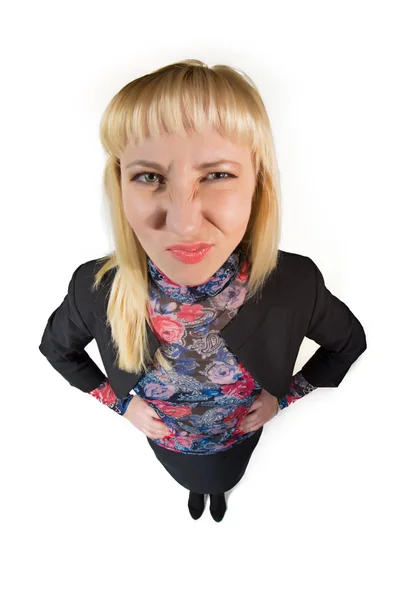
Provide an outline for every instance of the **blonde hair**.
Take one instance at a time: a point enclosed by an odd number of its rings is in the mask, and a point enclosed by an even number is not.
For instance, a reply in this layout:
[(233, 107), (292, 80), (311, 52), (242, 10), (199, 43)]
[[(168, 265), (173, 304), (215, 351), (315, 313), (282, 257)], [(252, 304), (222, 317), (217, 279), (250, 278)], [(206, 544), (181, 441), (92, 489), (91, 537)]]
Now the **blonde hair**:
[[(116, 271), (109, 292), (107, 318), (117, 356), (116, 361), (120, 369), (130, 372), (148, 371), (147, 363), (152, 360), (148, 346), (146, 322), (150, 325), (147, 304), (149, 299), (148, 286), (147, 256), (124, 214), (121, 190), (120, 157), (129, 141), (139, 145), (147, 136), (156, 137), (165, 133), (182, 135), (189, 131), (200, 132), (209, 125), (222, 136), (250, 147), (256, 175), (256, 183), (248, 225), (240, 246), (245, 250), (250, 268), (246, 302), (260, 290), (273, 269), (277, 266), (280, 229), (280, 186), (279, 173), (270, 122), (263, 102), (255, 85), (245, 73), (226, 65), (207, 66), (203, 61), (189, 59), (168, 65), (134, 80), (123, 87), (110, 101), (103, 114), (100, 126), (101, 143), (107, 155), (103, 178), (103, 183), (110, 210), (115, 250), (98, 261), (106, 261), (97, 272), (92, 289), (96, 290), (105, 274), (112, 269)], [(158, 348), (153, 359), (166, 369), (171, 367)]]

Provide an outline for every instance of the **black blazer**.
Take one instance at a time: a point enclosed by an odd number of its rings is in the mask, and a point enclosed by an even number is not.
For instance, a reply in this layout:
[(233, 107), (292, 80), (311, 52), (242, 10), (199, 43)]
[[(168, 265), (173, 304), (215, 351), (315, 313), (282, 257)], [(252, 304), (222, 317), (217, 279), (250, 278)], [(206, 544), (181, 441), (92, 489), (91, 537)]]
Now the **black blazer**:
[[(337, 387), (351, 366), (367, 347), (364, 329), (359, 321), (346, 305), (327, 289), (321, 271), (309, 257), (279, 249), (277, 267), (270, 275), (261, 291), (241, 306), (237, 314), (220, 332), (230, 350), (265, 390), (279, 398), (288, 392), (300, 346), (305, 336), (313, 340), (320, 346), (301, 369), (305, 379), (315, 387)], [(105, 275), (96, 293), (89, 291), (94, 275), (102, 264), (94, 259), (79, 265), (72, 275), (65, 298), (50, 316), (43, 333), (39, 349), (52, 365), (70, 384), (86, 393), (98, 387), (107, 376), (114, 391), (119, 399), (127, 395), (144, 373), (126, 372), (113, 364), (116, 356), (111, 339), (111, 331), (106, 322), (107, 296), (115, 269)], [(96, 340), (106, 375), (84, 349), (92, 339)], [(161, 344), (147, 324), (151, 357)]]

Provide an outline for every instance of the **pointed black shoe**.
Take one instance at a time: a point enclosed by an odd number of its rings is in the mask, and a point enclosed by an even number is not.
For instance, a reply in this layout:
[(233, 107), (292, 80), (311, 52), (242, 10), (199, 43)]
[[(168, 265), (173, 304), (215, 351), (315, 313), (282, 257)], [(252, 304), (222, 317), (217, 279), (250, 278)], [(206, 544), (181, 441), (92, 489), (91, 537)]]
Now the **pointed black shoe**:
[(210, 494), (210, 512), (212, 516), (215, 521), (220, 522), (223, 518), (226, 511), (226, 505), (224, 492), (219, 494)]
[(189, 511), (193, 519), (197, 519), (200, 518), (204, 510), (205, 502), (204, 498), (204, 494), (201, 494), (190, 491), (189, 495), (188, 504)]

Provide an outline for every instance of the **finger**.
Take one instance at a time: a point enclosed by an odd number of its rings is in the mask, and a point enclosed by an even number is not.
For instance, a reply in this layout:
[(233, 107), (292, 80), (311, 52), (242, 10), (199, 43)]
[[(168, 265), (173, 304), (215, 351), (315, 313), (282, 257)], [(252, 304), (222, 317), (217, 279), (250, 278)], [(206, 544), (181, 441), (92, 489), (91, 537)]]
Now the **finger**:
[(257, 418), (253, 418), (242, 422), (240, 429), (247, 431), (251, 430), (259, 421), (259, 419)]
[(260, 399), (256, 399), (252, 405), (251, 405), (250, 409), (247, 414), (250, 414), (262, 406), (262, 402)]
[(162, 431), (163, 432), (155, 431), (151, 431), (149, 436), (148, 437), (155, 439), (162, 439), (167, 437), (172, 434), (171, 433), (168, 429), (168, 432)]
[(252, 426), (260, 420), (259, 417), (260, 416), (256, 413), (255, 413), (250, 416), (246, 416), (242, 423), (243, 424), (248, 427), (250, 427)]
[(150, 426), (151, 427), (143, 427), (142, 432), (148, 437), (154, 439), (165, 437), (165, 433), (164, 431), (162, 432), (158, 430), (156, 430)]
[(151, 427), (152, 425), (158, 426), (159, 422), (161, 424), (163, 424), (162, 418), (154, 411), (152, 412), (154, 413), (148, 413), (147, 416), (150, 416)]
[(262, 423), (258, 422), (253, 425), (249, 427), (245, 427), (245, 429), (242, 429), (243, 434), (244, 433), (248, 433), (252, 431), (256, 431), (258, 429), (262, 426)]
[(152, 421), (147, 423), (147, 430), (161, 433), (169, 431), (169, 429), (167, 425), (161, 421), (157, 421), (153, 419)]
[(167, 425), (160, 419), (159, 418), (157, 419), (152, 419), (152, 420), (151, 424), (148, 424), (149, 429), (159, 432), (168, 434), (171, 432)]
[(152, 422), (147, 425), (147, 429), (160, 437), (162, 437), (171, 433), (170, 429), (160, 420), (157, 423), (155, 419), (153, 419)]
[(150, 406), (148, 404), (145, 408), (145, 413), (149, 415), (154, 417), (155, 418), (159, 418), (159, 417), (158, 413)]
[(258, 408), (262, 406), (263, 402), (261, 398), (259, 396), (254, 402), (251, 407), (251, 408), (256, 407)]

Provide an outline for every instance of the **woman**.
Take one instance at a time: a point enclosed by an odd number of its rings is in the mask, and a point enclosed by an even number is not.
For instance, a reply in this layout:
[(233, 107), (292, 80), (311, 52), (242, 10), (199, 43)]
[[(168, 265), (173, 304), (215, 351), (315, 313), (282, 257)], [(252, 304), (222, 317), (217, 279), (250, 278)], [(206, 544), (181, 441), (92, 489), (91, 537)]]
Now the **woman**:
[[(73, 274), (64, 300), (48, 319), (39, 349), (66, 380), (125, 417), (144, 434), (158, 459), (176, 481), (189, 490), (188, 508), (192, 517), (198, 519), (204, 510), (204, 494), (210, 494), (210, 512), (217, 522), (223, 518), (226, 508), (224, 493), (241, 480), (266, 422), (294, 401), (319, 387), (337, 387), (353, 363), (366, 348), (365, 331), (350, 309), (327, 289), (321, 272), (311, 258), (278, 249), (280, 224), (280, 184), (272, 133), (266, 109), (254, 84), (245, 75), (223, 64), (210, 68), (200, 61), (188, 60), (167, 66), (130, 82), (117, 93), (106, 108), (101, 124), (101, 141), (107, 157), (103, 181), (109, 202), (115, 248), (111, 254), (79, 265)], [(297, 374), (292, 372), (303, 337), (314, 339), (321, 346)], [(83, 348), (95, 338), (107, 373), (103, 373)]]

